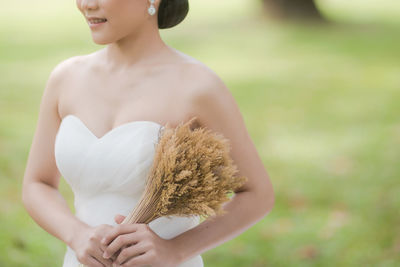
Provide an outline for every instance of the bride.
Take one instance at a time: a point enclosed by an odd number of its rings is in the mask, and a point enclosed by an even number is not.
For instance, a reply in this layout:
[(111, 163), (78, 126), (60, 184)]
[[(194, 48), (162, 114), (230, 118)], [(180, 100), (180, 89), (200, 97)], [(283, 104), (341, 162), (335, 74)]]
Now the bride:
[[(188, 0), (76, 0), (76, 4), (90, 28), (92, 39), (97, 44), (107, 46), (90, 54), (71, 57), (59, 63), (51, 72), (42, 96), (37, 124), (30, 150), (24, 176), (22, 198), (25, 208), (33, 219), (45, 230), (66, 244), (67, 250), (64, 259), (64, 267), (76, 267), (80, 263), (89, 266), (105, 266), (202, 267), (203, 263), (200, 254), (236, 237), (269, 213), (274, 203), (273, 189), (268, 175), (247, 130), (238, 106), (230, 92), (221, 79), (209, 68), (199, 61), (168, 46), (161, 39), (159, 29), (171, 28), (179, 24), (188, 14)], [(232, 157), (241, 174), (249, 180), (224, 206), (227, 214), (207, 219), (201, 223), (196, 219), (183, 219), (178, 217), (160, 218), (148, 224), (120, 224), (131, 209), (144, 187), (143, 180), (151, 164), (152, 150), (159, 129), (168, 122), (172, 127), (197, 116), (196, 127), (206, 127), (222, 134), (230, 140)], [(72, 213), (58, 189), (61, 175), (65, 178), (74, 193), (76, 214)]]

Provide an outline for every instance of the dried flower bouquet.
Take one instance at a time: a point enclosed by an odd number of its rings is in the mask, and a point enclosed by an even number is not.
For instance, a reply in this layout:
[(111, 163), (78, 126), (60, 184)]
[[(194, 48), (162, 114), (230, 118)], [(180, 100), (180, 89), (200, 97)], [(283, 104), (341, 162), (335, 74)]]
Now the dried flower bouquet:
[(205, 217), (227, 213), (222, 208), (223, 203), (230, 200), (228, 194), (236, 191), (247, 181), (247, 177), (236, 175), (238, 171), (229, 154), (230, 150), (229, 141), (223, 135), (201, 127), (191, 130), (191, 125), (196, 118), (195, 116), (185, 123), (181, 123), (175, 128), (168, 125), (160, 129), (153, 162), (146, 181), (145, 189), (138, 203), (122, 222), (123, 224), (134, 223), (148, 223), (162, 216), (192, 216), (197, 215)]

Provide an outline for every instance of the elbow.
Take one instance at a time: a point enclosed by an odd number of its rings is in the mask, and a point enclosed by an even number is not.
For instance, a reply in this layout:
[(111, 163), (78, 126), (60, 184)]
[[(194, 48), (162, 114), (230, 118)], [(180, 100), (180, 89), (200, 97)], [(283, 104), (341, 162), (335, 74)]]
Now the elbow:
[(23, 183), (23, 184), (20, 197), (22, 203), (25, 208), (25, 210), (28, 206), (31, 200), (29, 198), (29, 184), (27, 183)]
[(262, 199), (262, 203), (263, 203), (262, 207), (262, 211), (263, 215), (265, 215), (269, 214), (272, 210), (274, 206), (275, 202), (275, 198), (273, 194), (274, 193), (272, 193), (265, 196), (264, 194), (264, 197)]
[(266, 202), (267, 202), (266, 214), (270, 213), (272, 210), (275, 204), (275, 197), (273, 192), (272, 191), (271, 195)]
[(262, 196), (263, 194), (263, 200), (264, 206), (263, 204), (264, 209), (263, 210), (265, 215), (271, 212), (275, 204), (275, 194), (273, 189), (272, 186), (268, 185), (266, 190), (263, 190)]
[(26, 187), (27, 186), (23, 186), (21, 192), (20, 198), (22, 203), (25, 208), (26, 206), (27, 200)]
[(258, 212), (265, 216), (266, 215), (271, 212), (275, 204), (275, 195), (272, 184), (270, 183), (268, 179), (267, 179), (265, 183), (258, 184), (258, 185), (251, 188), (250, 190), (246, 190), (247, 192), (251, 191), (254, 195), (254, 205), (258, 208)]

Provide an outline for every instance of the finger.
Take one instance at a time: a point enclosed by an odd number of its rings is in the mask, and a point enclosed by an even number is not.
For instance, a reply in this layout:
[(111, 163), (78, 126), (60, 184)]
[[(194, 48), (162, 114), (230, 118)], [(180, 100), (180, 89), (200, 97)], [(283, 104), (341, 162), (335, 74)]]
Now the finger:
[(122, 249), (117, 258), (115, 262), (119, 264), (123, 264), (126, 261), (133, 257), (136, 257), (147, 252), (149, 250), (149, 246), (147, 246), (143, 245), (143, 242), (140, 242)]
[(108, 246), (110, 242), (114, 240), (117, 236), (125, 234), (134, 232), (138, 230), (140, 226), (140, 224), (122, 224), (116, 226), (111, 230), (107, 233), (101, 241), (101, 244), (106, 245)]
[(85, 262), (82, 262), (84, 265), (92, 267), (104, 267), (104, 265), (96, 259), (94, 257), (90, 256)]
[(148, 266), (150, 261), (150, 256), (149, 258), (148, 253), (144, 253), (144, 254), (134, 257), (133, 257), (127, 261), (122, 264), (121, 267), (137, 267)]
[(119, 254), (123, 248), (127, 247), (125, 246), (123, 246), (123, 247), (113, 254), (109, 259), (112, 260), (113, 263), (117, 258), (119, 255)]
[(111, 259), (107, 259), (103, 257), (103, 251), (99, 248), (100, 249), (96, 250), (92, 256), (98, 261), (102, 263), (103, 265), (109, 267), (107, 266), (112, 266), (112, 262), (113, 263)]
[(119, 214), (117, 214), (114, 218), (115, 222), (119, 224), (123, 223), (121, 222), (127, 217)]
[(120, 235), (111, 242), (105, 250), (103, 256), (104, 258), (108, 258), (111, 256), (120, 249), (121, 249), (126, 245), (130, 245), (138, 242), (139, 240), (139, 238), (136, 232), (134, 232), (132, 233)]

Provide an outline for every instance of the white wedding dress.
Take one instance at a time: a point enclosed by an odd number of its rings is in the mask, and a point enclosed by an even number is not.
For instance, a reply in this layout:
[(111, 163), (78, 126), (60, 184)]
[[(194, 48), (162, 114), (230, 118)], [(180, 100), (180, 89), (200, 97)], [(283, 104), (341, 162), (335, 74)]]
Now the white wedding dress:
[[(121, 214), (125, 216), (132, 210), (137, 203), (144, 189), (146, 178), (152, 164), (159, 133), (163, 126), (153, 121), (135, 121), (124, 123), (109, 131), (101, 137), (97, 137), (77, 116), (70, 114), (65, 116), (62, 120), (55, 139), (55, 158), (58, 169), (74, 193), (75, 216), (89, 225), (94, 226), (102, 224), (117, 225), (114, 220), (115, 214)], [(196, 216), (189, 217), (165, 216), (149, 222), (150, 228), (163, 239), (170, 239), (194, 227), (200, 223), (200, 218)], [(79, 262), (74, 251), (68, 245), (64, 258), (63, 267), (78, 267)], [(201, 255), (197, 255), (176, 267), (204, 267)]]

